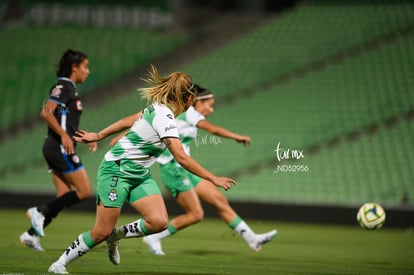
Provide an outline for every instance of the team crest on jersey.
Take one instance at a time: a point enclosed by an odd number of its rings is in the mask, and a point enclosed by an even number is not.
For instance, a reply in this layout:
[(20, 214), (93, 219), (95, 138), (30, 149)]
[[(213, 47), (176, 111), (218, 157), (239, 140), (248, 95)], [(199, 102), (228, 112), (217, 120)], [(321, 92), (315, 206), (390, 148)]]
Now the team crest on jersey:
[(187, 178), (183, 178), (182, 182), (184, 186), (189, 186), (191, 183), (191, 181)]
[(62, 90), (60, 90), (64, 87), (61, 85), (56, 85), (54, 89), (52, 90), (51, 95), (52, 96), (58, 98), (59, 98), (62, 92)]
[(115, 189), (111, 189), (110, 193), (108, 194), (108, 198), (112, 201), (116, 201), (118, 199), (116, 190)]
[(82, 104), (80, 100), (77, 100), (76, 103), (77, 110), (80, 111), (82, 110)]
[(72, 157), (72, 161), (77, 164), (80, 163), (80, 158), (75, 154), (73, 154)]

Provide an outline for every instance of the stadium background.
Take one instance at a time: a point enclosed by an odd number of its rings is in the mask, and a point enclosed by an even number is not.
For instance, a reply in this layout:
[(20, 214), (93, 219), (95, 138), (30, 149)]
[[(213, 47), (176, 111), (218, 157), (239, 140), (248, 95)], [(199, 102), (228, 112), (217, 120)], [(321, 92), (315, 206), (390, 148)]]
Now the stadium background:
[[(217, 100), (215, 113), (209, 118), (212, 122), (252, 137), (251, 147), (244, 148), (232, 141), (215, 138), (201, 131), (191, 152), (197, 160), (217, 174), (234, 177), (240, 184), (225, 194), (239, 213), (248, 218), (341, 223), (355, 223), (356, 210), (364, 202), (375, 201), (383, 205), (387, 212), (387, 226), (407, 227), (414, 224), (414, 177), (414, 92), (414, 5), (409, 1), (288, 1), (165, 1), (39, 1), (21, 0), (0, 4), (1, 23), (0, 36), (0, 87), (1, 91), (0, 114), (0, 182), (2, 207), (27, 207), (54, 195), (54, 190), (41, 154), (41, 146), (45, 128), (38, 115), (54, 79), (55, 65), (62, 52), (67, 48), (79, 49), (89, 54), (92, 72), (87, 82), (79, 87), (85, 110), (80, 127), (89, 130), (98, 130), (117, 119), (141, 109), (147, 104), (141, 100), (135, 88), (145, 85), (141, 80), (150, 64), (155, 64), (163, 74), (179, 70), (187, 72), (199, 83), (215, 92)], [(97, 169), (110, 140), (100, 143), (100, 150), (94, 154), (87, 152), (86, 146), (80, 145), (78, 151), (94, 183)], [(171, 215), (180, 211), (165, 192), (166, 201)], [(73, 209), (94, 209), (92, 199)], [(278, 159), (277, 147), (280, 153), (289, 151), (288, 159)], [(207, 207), (206, 215), (216, 215)], [(154, 166), (153, 173), (158, 178), (158, 169)], [(291, 152), (301, 152), (304, 158)]]

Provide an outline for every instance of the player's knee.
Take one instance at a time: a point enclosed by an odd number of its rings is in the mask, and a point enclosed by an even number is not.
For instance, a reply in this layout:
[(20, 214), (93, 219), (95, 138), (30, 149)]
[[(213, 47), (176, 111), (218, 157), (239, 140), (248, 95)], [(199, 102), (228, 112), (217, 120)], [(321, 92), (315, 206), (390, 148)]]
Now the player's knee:
[(202, 208), (199, 209), (192, 212), (191, 211), (192, 220), (193, 218), (193, 223), (197, 223), (203, 220), (204, 218), (204, 212)]
[(150, 233), (155, 233), (160, 232), (167, 228), (168, 226), (168, 213), (165, 211), (152, 211), (152, 213), (148, 213), (145, 217), (145, 226)]
[(158, 216), (157, 217), (153, 217), (149, 223), (151, 227), (150, 230), (150, 231), (154, 233), (156, 232), (160, 232), (164, 230), (168, 227), (168, 217)]
[(77, 191), (77, 195), (80, 200), (84, 200), (90, 198), (92, 194), (91, 189), (82, 189)]

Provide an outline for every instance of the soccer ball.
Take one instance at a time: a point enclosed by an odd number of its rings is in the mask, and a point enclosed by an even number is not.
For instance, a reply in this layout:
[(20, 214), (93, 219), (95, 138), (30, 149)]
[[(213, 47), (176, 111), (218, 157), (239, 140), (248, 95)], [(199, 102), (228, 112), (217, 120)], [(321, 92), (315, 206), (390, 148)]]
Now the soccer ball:
[(384, 209), (377, 203), (369, 202), (361, 206), (357, 213), (357, 220), (361, 227), (365, 228), (366, 229), (373, 230), (378, 229), (382, 227), (385, 221), (386, 215)]

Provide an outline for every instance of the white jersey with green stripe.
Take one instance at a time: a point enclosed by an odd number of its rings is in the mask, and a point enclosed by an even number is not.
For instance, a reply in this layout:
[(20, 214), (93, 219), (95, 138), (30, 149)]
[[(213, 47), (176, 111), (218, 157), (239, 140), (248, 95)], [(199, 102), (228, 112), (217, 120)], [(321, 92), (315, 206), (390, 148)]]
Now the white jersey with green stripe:
[(165, 144), (160, 139), (168, 137), (179, 138), (176, 121), (173, 113), (166, 105), (162, 104), (153, 103), (144, 109), (142, 116), (134, 124), (125, 136), (124, 136), (105, 154), (104, 159), (107, 161), (120, 161), (120, 170), (125, 173), (133, 175), (135, 172), (140, 173), (142, 169), (150, 167), (155, 161), (155, 160), (166, 148)]
[[(198, 131), (197, 125), (201, 120), (205, 120), (205, 117), (200, 113), (191, 105), (187, 111), (179, 115), (176, 120), (177, 125), (180, 138), (184, 149), (187, 154), (190, 155), (190, 145), (193, 140), (197, 137), (197, 129)], [(165, 164), (171, 161), (173, 157), (169, 150), (165, 150), (156, 160), (161, 164)]]

